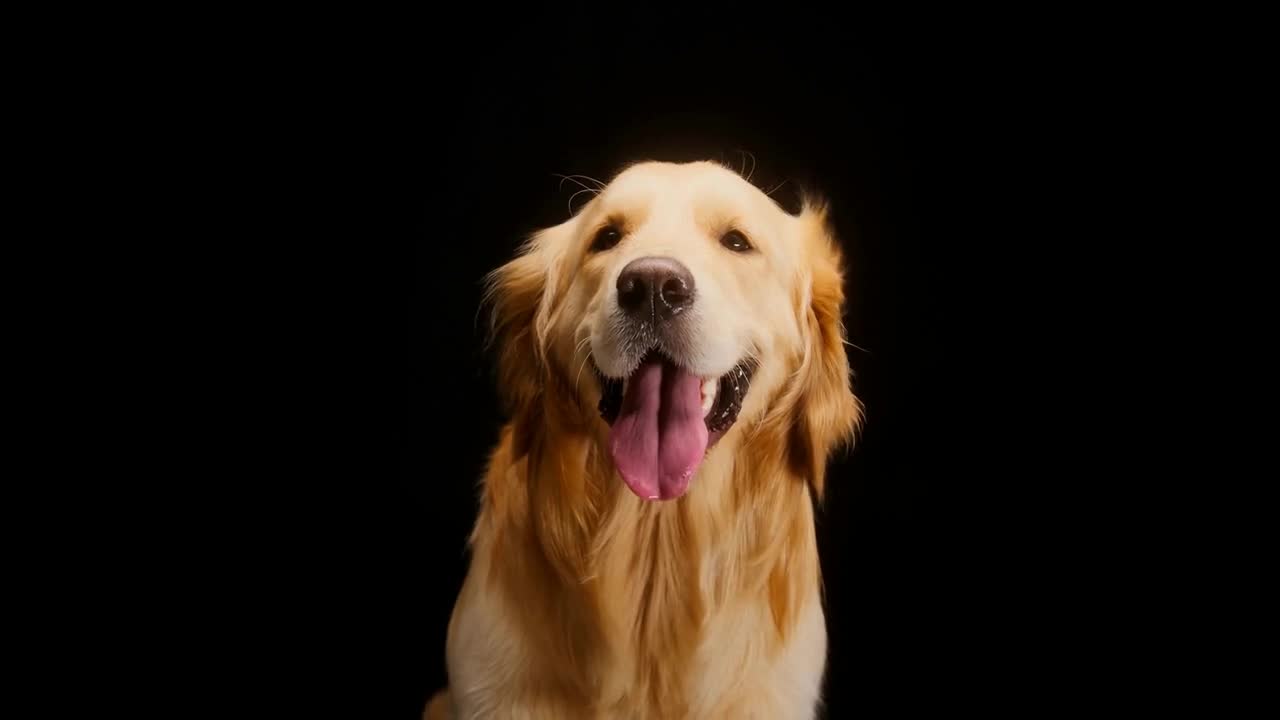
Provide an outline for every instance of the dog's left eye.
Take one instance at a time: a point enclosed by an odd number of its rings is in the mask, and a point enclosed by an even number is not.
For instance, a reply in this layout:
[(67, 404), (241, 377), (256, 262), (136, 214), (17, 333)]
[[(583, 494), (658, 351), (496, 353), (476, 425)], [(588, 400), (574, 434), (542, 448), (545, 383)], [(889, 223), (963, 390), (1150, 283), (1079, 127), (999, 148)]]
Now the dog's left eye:
[(621, 233), (616, 227), (610, 226), (606, 226), (598, 231), (592, 241), (590, 251), (597, 252), (607, 250), (618, 244), (622, 237)]
[(736, 252), (747, 252), (753, 248), (743, 233), (733, 229), (721, 237), (721, 244), (727, 248)]

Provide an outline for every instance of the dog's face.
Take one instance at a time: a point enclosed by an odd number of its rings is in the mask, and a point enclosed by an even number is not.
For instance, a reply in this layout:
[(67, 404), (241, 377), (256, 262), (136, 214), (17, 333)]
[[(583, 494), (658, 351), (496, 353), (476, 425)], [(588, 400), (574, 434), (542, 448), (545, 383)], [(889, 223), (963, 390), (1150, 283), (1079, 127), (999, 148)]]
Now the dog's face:
[[(498, 322), (505, 331), (502, 384), (516, 403), (555, 393), (592, 422), (607, 424), (609, 451), (620, 477), (635, 493), (646, 500), (681, 497), (706, 455), (740, 434), (738, 428), (760, 426), (770, 420), (808, 464), (824, 463), (829, 446), (850, 432), (857, 419), (857, 403), (850, 390), (840, 317), (843, 295), (838, 254), (821, 211), (809, 206), (798, 216), (788, 214), (761, 191), (731, 171), (713, 163), (643, 163), (623, 171), (569, 221), (536, 234), (525, 253), (493, 275)], [(811, 470), (820, 485), (821, 467)]]

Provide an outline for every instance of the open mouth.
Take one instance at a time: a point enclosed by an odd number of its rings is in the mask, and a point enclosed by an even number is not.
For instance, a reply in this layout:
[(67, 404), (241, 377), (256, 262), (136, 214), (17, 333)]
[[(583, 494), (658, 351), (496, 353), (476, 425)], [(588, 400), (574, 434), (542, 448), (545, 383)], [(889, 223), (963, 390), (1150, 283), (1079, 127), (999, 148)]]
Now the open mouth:
[(616, 467), (626, 484), (641, 498), (652, 500), (677, 498), (687, 490), (689, 481), (709, 450), (736, 421), (755, 369), (754, 362), (744, 361), (719, 378), (703, 378), (689, 372), (658, 351), (651, 350), (627, 379), (608, 378), (596, 371), (602, 390), (599, 408), (602, 417), (610, 426), (610, 450)]

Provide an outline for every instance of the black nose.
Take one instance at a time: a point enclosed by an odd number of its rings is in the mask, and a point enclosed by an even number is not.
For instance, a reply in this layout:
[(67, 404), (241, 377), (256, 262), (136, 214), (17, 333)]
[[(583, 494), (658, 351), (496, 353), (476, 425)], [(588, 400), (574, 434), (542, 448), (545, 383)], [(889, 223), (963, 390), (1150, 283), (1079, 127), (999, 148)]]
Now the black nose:
[(668, 320), (691, 305), (695, 295), (695, 285), (693, 277), (686, 267), (672, 258), (658, 257), (647, 257), (634, 260), (624, 267), (617, 280), (618, 304), (629, 315), (642, 319), (652, 317), (655, 323)]

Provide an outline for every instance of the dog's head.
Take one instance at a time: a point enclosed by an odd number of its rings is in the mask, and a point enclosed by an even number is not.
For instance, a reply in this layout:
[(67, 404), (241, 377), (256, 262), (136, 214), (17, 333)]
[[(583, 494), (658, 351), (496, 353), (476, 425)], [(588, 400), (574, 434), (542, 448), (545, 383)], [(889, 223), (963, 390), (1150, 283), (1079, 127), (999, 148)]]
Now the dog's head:
[(490, 286), (500, 355), (499, 387), (515, 416), (518, 437), (552, 424), (573, 426), (603, 439), (620, 477), (640, 498), (671, 499), (683, 495), (709, 452), (728, 452), (761, 431), (783, 440), (790, 464), (821, 493), (828, 453), (852, 435), (861, 414), (852, 390), (841, 319), (844, 299), (841, 258), (822, 205), (808, 200), (799, 215), (789, 214), (757, 188), (720, 164), (640, 163), (621, 172), (570, 220), (534, 234), (516, 258), (490, 275)]

